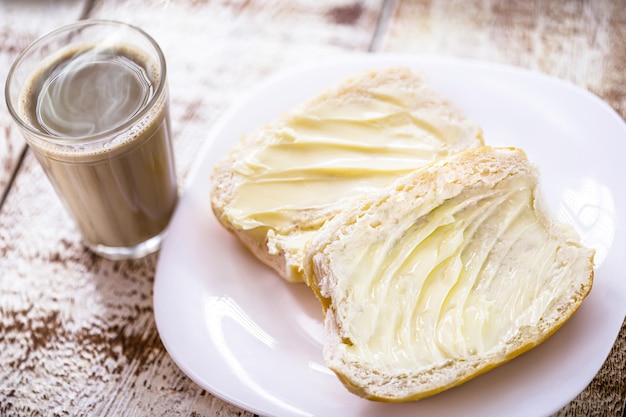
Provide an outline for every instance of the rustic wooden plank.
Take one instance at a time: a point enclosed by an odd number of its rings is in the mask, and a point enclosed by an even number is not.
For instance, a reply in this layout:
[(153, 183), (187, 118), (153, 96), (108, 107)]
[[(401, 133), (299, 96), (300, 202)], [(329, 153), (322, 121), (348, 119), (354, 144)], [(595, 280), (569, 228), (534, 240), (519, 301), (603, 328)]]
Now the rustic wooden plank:
[[(383, 51), (404, 53), (450, 55), (517, 65), (565, 79), (590, 90), (610, 104), (622, 117), (626, 118), (626, 51), (624, 44), (626, 37), (626, 8), (623, 0), (575, 1), (546, 1), (506, 2), (495, 0), (452, 0), (448, 1), (428, 0), (405, 0), (396, 2), (392, 19), (379, 42)], [(609, 357), (597, 376), (582, 394), (556, 415), (561, 417), (580, 416), (622, 416), (626, 391), (626, 381), (622, 375), (626, 366), (626, 321)]]
[(4, 86), (10, 67), (21, 51), (38, 37), (59, 26), (77, 20), (83, 13), (87, 0), (72, 0), (61, 2), (57, 4), (26, 1), (9, 0), (0, 2), (0, 76), (3, 98), (2, 103), (3, 109), (0, 113), (0, 197), (3, 196), (18, 165), (25, 146), (24, 142), (8, 113), (4, 101)]
[[(248, 416), (252, 415), (209, 395), (180, 371), (166, 352), (157, 334), (152, 307), (152, 286), (157, 255), (139, 261), (114, 263), (93, 256), (80, 245), (80, 237), (33, 156), (29, 153), (0, 214), (0, 272), (0, 300), (0, 416), (40, 415), (142, 416), (149, 415), (184, 416)], [(264, 77), (287, 66), (353, 50), (368, 50), (381, 5), (380, 0), (370, 0), (357, 3), (330, 1), (273, 2), (264, 0), (233, 2), (193, 1), (144, 1), (96, 2), (88, 17), (123, 20), (143, 27), (160, 43), (167, 57), (171, 98), (171, 110), (179, 177), (183, 182), (210, 129), (225, 110)]]
[(381, 41), (381, 49), (388, 52), (401, 52), (415, 54), (428, 54), (451, 55), (511, 64), (539, 71), (565, 79), (590, 90), (611, 104), (621, 116), (626, 117), (626, 90), (622, 87), (626, 81), (626, 50), (623, 43), (626, 38), (626, 9), (622, 0), (572, 1), (553, 1), (537, 0), (521, 2), (506, 2), (495, 0), (417, 0), (397, 1), (392, 23)]

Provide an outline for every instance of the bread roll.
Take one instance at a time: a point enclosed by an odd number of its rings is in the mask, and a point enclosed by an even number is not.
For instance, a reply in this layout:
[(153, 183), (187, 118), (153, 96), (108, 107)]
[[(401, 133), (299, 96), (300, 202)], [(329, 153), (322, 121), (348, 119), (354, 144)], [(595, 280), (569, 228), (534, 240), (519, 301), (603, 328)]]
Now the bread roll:
[(328, 222), (310, 241), (306, 248), (305, 264), (307, 281), (323, 303), (325, 337), (324, 360), (350, 391), (369, 399), (394, 402), (420, 399), (455, 386), (507, 361), (544, 341), (573, 315), (590, 290), (593, 278), (593, 250), (582, 247), (573, 229), (554, 221), (539, 197), (537, 172), (520, 149), (482, 147), (464, 151), (416, 170), (383, 190), (364, 197)]
[(425, 164), (468, 147), (480, 146), (483, 142), (480, 128), (427, 86), (422, 76), (407, 69), (400, 68), (363, 73), (342, 82), (243, 138), (231, 152), (217, 164), (212, 179), (211, 201), (214, 213), (223, 226), (235, 233), (256, 256), (274, 269), (285, 279), (292, 282), (302, 282), (303, 247), (325, 222), (343, 210), (344, 206), (356, 196), (382, 188), (398, 178)]

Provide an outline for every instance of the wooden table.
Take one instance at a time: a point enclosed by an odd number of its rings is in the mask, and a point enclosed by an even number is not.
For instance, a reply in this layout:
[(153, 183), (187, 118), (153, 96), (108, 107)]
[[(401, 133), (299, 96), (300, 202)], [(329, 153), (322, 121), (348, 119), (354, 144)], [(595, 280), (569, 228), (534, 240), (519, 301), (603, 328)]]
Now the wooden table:
[[(32, 40), (54, 28), (81, 18), (106, 18), (126, 21), (140, 26), (153, 35), (162, 46), (168, 62), (173, 127), (178, 174), (182, 185), (209, 131), (227, 108), (265, 77), (289, 66), (356, 51), (451, 55), (514, 64), (563, 78), (594, 92), (609, 103), (622, 117), (626, 116), (626, 5), (623, 0), (566, 1), (442, 0), (278, 1), (258, 0), (209, 1), (205, 0), (69, 0), (54, 2), (7, 0), (0, 2), (0, 79), (5, 80), (11, 62)], [(160, 342), (153, 315), (152, 287), (158, 253), (138, 261), (112, 262), (93, 256), (81, 244), (75, 228), (3, 106), (0, 112), (0, 397), (0, 416), (88, 415), (93, 416), (247, 416), (251, 414), (219, 400), (196, 385), (178, 369)], [(587, 389), (556, 415), (563, 416), (622, 416), (626, 394), (626, 328), (625, 324), (607, 362)]]

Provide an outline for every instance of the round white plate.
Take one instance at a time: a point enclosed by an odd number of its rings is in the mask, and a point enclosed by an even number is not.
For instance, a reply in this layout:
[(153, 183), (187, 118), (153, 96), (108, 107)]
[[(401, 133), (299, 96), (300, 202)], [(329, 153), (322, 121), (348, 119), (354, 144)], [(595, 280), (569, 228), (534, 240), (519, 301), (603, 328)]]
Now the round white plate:
[[(626, 312), (626, 273), (622, 259), (626, 251), (626, 192), (620, 167), (626, 154), (626, 124), (608, 105), (587, 91), (551, 77), (506, 66), (441, 57), (411, 57), (392, 55), (357, 55), (323, 63), (301, 67), (271, 78), (231, 111), (212, 132), (209, 142), (197, 161), (172, 222), (159, 259), (154, 288), (154, 307), (158, 330), (166, 348), (179, 367), (200, 386), (227, 401), (263, 416), (465, 416), (547, 416), (564, 406), (585, 388), (601, 367), (615, 341)], [(426, 73), (429, 84), (483, 127), (487, 145), (522, 147), (541, 171), (544, 194), (557, 217), (577, 227), (585, 244), (597, 249), (594, 287), (576, 315), (548, 341), (518, 358), (459, 387), (417, 402), (400, 404), (375, 403), (350, 394), (322, 362), (321, 310), (313, 294), (302, 284), (288, 284), (250, 255), (234, 237), (219, 226), (210, 209), (210, 174), (215, 163), (245, 134), (324, 88), (363, 70), (403, 65)]]

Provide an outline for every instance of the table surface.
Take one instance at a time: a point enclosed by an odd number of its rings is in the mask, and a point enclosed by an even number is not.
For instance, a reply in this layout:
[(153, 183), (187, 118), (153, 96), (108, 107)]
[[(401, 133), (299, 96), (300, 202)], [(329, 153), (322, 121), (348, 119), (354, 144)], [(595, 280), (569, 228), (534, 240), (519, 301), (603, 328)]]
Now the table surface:
[[(68, 0), (53, 2), (7, 0), (0, 2), (0, 78), (3, 82), (14, 59), (32, 40), (57, 27), (86, 17), (122, 20), (140, 26), (156, 38), (164, 50), (168, 64), (172, 122), (179, 180), (184, 184), (194, 160), (210, 131), (226, 110), (263, 79), (290, 66), (353, 52), (431, 54), (465, 57), (517, 65), (566, 79), (599, 95), (624, 118), (626, 114), (626, 3), (622, 0), (567, 1), (431, 0), (290, 1), (250, 0), (215, 1), (203, 0)], [(95, 256), (82, 247), (79, 234), (3, 106), (0, 117), (0, 416), (47, 415), (137, 416), (150, 415), (187, 416), (248, 416), (253, 415), (211, 395), (191, 381), (174, 363), (160, 341), (153, 315), (152, 294), (158, 253), (137, 261), (111, 262)], [(590, 385), (556, 416), (623, 416), (626, 396), (626, 323), (604, 365)]]

